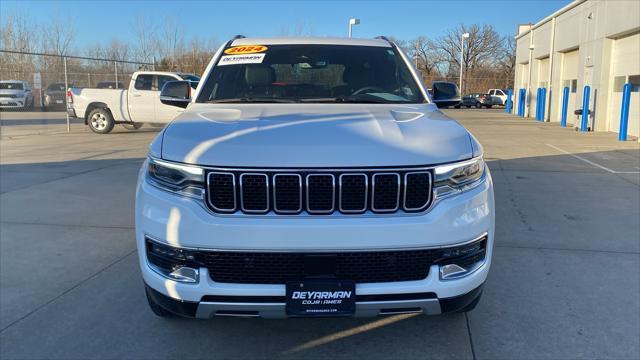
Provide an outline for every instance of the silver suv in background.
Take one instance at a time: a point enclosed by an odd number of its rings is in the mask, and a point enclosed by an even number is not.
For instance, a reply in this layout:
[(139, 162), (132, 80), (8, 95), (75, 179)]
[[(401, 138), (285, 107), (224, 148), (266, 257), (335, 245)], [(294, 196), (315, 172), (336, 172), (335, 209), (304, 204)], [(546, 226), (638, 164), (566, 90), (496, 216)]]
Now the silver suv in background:
[(5, 80), (0, 82), (0, 109), (29, 109), (33, 108), (34, 100), (31, 88), (26, 81), (16, 80)]

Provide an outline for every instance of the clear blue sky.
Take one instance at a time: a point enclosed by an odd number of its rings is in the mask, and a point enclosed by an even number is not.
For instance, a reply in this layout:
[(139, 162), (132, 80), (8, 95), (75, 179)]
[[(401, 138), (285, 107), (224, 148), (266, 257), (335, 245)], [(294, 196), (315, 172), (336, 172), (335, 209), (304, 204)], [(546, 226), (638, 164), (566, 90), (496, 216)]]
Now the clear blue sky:
[(47, 23), (54, 14), (72, 17), (76, 32), (75, 47), (81, 49), (96, 43), (107, 43), (114, 38), (125, 41), (133, 38), (132, 25), (139, 14), (144, 14), (159, 21), (169, 16), (182, 24), (186, 41), (195, 35), (202, 39), (214, 38), (218, 44), (236, 34), (251, 36), (276, 36), (285, 33), (294, 34), (297, 26), (303, 25), (305, 34), (310, 31), (317, 36), (345, 36), (349, 17), (359, 17), (362, 23), (354, 28), (354, 37), (370, 37), (385, 35), (407, 40), (423, 35), (436, 38), (445, 30), (461, 23), (491, 24), (503, 35), (514, 34), (518, 23), (535, 23), (571, 1), (567, 0), (509, 1), (482, 0), (466, 1), (275, 1), (225, 2), (181, 1), (27, 1), (0, 0), (0, 20), (4, 21), (8, 15), (17, 13), (28, 16), (34, 23)]

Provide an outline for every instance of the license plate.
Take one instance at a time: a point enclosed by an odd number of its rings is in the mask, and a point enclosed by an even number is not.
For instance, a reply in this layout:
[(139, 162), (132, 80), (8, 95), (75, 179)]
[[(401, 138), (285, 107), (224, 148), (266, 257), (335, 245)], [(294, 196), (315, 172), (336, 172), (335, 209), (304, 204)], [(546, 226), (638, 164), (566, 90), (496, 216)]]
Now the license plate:
[(64, 102), (61, 100), (56, 100), (56, 104), (61, 104)]
[(355, 283), (352, 281), (348, 281), (328, 279), (329, 280), (309, 280), (297, 282), (291, 282), (286, 284), (286, 311), (288, 316), (318, 317), (325, 316), (346, 316), (353, 315), (355, 311)]

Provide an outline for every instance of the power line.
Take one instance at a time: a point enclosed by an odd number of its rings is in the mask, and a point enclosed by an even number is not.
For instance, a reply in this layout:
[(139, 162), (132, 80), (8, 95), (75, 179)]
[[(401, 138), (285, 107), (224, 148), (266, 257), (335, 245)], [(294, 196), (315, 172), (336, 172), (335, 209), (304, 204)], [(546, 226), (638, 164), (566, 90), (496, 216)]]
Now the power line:
[(101, 58), (87, 57), (68, 55), (60, 55), (43, 53), (29, 52), (25, 52), (21, 51), (0, 49), (0, 52), (5, 53), (24, 55), (44, 56), (62, 58), (67, 58), (87, 60), (116, 62), (123, 63), (132, 64), (149, 65), (154, 66), (154, 63), (141, 62), (137, 61), (132, 61), (112, 59)]

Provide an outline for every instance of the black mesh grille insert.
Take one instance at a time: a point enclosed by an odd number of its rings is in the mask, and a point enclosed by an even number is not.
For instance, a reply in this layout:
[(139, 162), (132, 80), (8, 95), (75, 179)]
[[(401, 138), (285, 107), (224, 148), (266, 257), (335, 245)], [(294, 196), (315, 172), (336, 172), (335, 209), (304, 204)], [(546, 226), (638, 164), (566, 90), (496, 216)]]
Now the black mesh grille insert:
[(431, 196), (431, 188), (430, 173), (426, 172), (421, 173), (407, 173), (405, 177), (405, 209), (411, 211), (417, 211), (422, 209), (427, 206)]
[(373, 182), (373, 211), (393, 211), (398, 207), (399, 183), (399, 174), (375, 174)]
[(361, 212), (366, 210), (367, 188), (367, 178), (366, 174), (345, 174), (340, 177), (340, 210), (348, 212)]
[(209, 201), (214, 208), (221, 211), (232, 211), (236, 209), (235, 200), (235, 196), (234, 175), (230, 173), (210, 173), (209, 178)]
[(279, 174), (274, 176), (274, 207), (277, 212), (298, 212), (302, 210), (301, 205), (301, 189), (302, 191), (301, 177), (296, 174)]
[[(197, 259), (207, 266), (211, 279), (217, 282), (236, 283), (271, 284), (281, 284), (291, 281), (301, 280), (308, 276), (308, 262), (316, 255), (300, 253), (258, 253), (224, 252), (208, 253), (200, 252)], [(436, 253), (430, 250), (411, 251), (367, 252), (323, 254), (323, 263), (332, 263), (331, 269), (323, 276), (352, 280), (358, 283), (385, 282), (418, 280), (426, 278), (429, 272), (429, 267), (435, 259)]]
[(314, 174), (312, 175), (308, 175), (307, 180), (307, 192), (308, 210), (311, 212), (329, 212), (333, 211), (335, 194), (334, 189), (334, 179), (333, 175), (321, 174)]
[(242, 204), (244, 211), (264, 212), (268, 211), (268, 189), (267, 176), (260, 174), (243, 174), (241, 177), (241, 184)]

